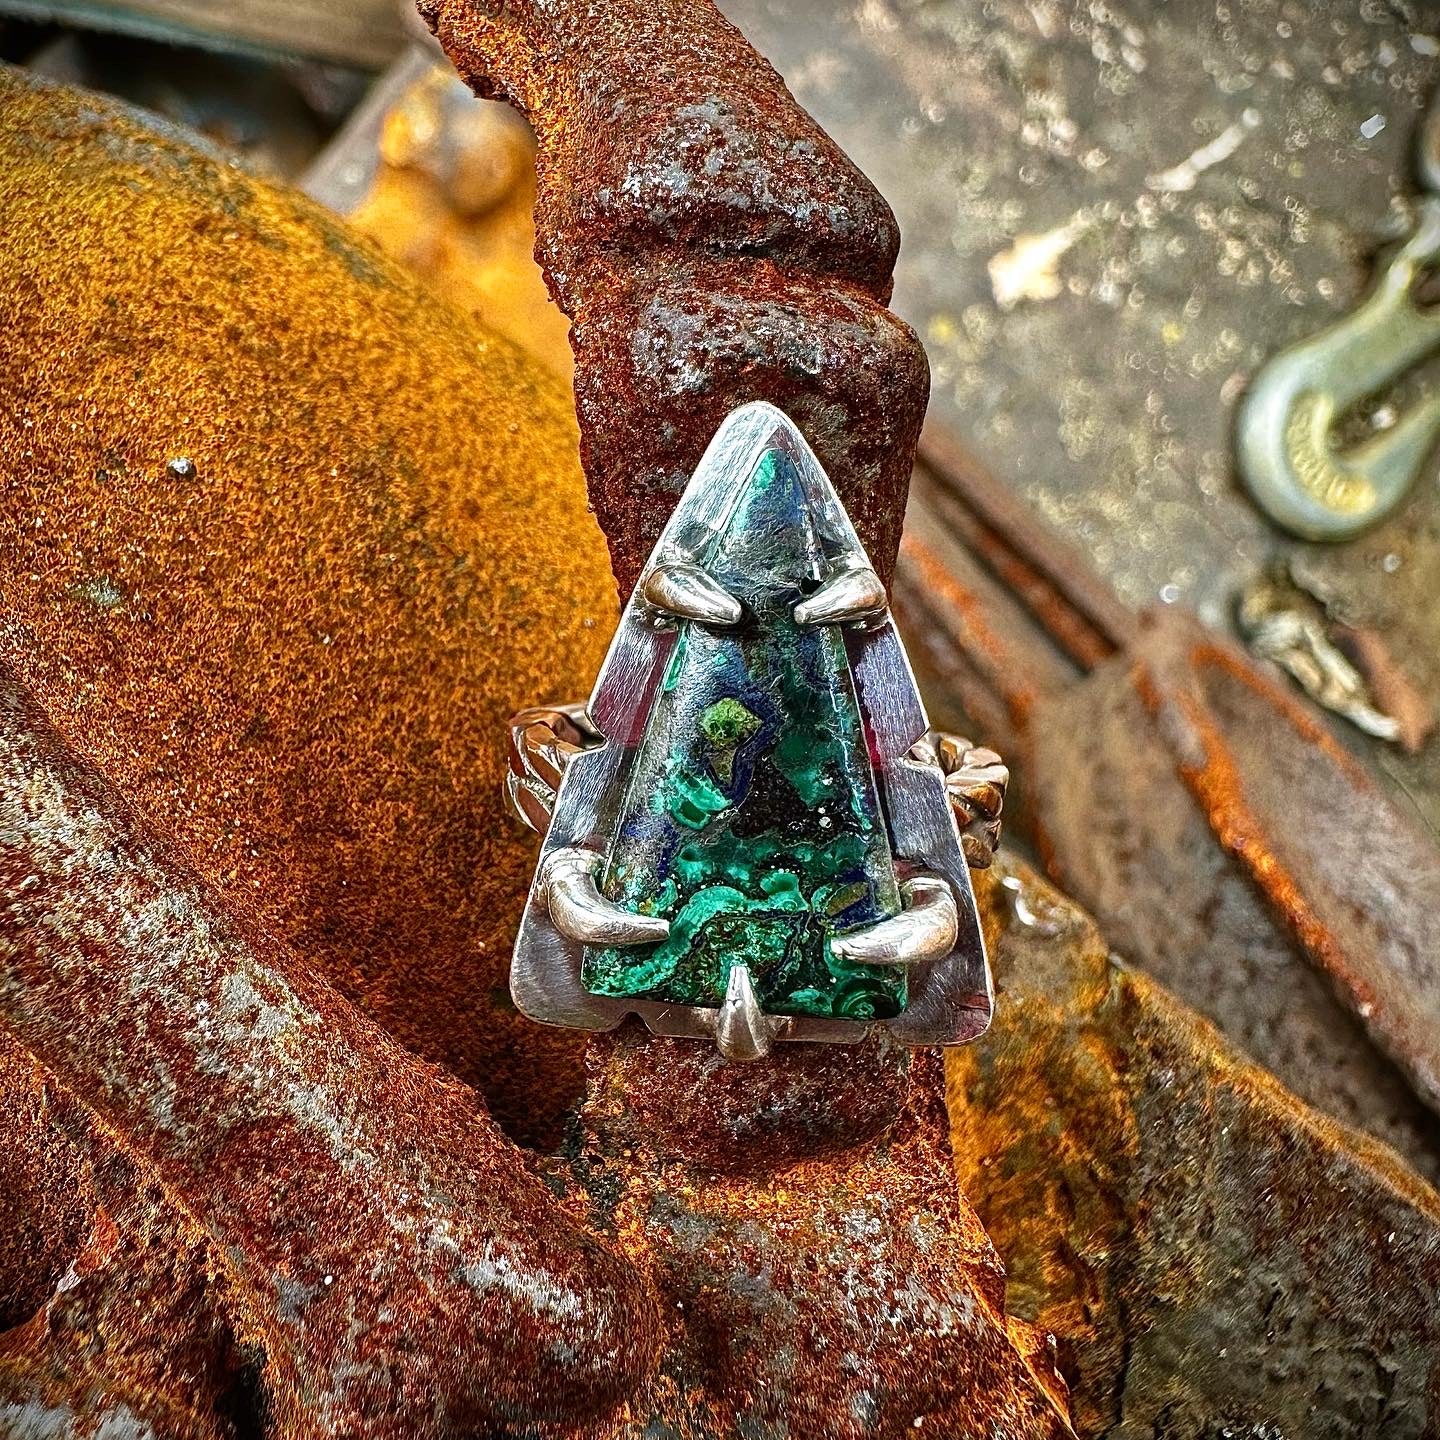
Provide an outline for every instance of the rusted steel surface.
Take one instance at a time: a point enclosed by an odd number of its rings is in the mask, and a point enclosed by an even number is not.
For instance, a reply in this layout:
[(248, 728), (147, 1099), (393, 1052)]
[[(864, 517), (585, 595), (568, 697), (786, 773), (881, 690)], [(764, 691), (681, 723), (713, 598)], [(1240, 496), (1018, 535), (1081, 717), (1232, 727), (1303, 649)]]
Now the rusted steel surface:
[[(563, 1177), (585, 1197), (597, 1228), (615, 1232), (636, 1262), (653, 1275), (665, 1311), (681, 1318), (681, 1329), (642, 1405), (637, 1400), (635, 1436), (780, 1435), (841, 1437), (1000, 1434), (1018, 1440), (1069, 1435), (1063, 1383), (1052, 1370), (1046, 1333), (1006, 1318), (1004, 1271), (970, 1207), (954, 1188), (938, 1055), (918, 1053), (905, 1074), (877, 1046), (818, 1070), (792, 1051), (760, 1068), (731, 1066), (696, 1046), (650, 1039), (633, 1026), (591, 1048), (591, 1090), (581, 1114), (583, 1141)], [(667, 1083), (653, 1086), (657, 1065)]]
[[(1203, 751), (1178, 757), (1165, 720), (1196, 697), (1183, 684), (1157, 713), (1143, 658), (1127, 655), (1111, 660), (1041, 710), (1032, 741), (1031, 792), (1040, 798), (1033, 834), (1050, 875), (1096, 914), (1116, 949), (1221, 1027), (1227, 1036), (1312, 1104), (1393, 1144), (1427, 1177), (1440, 1180), (1440, 1121), (1375, 1045), (1249, 868), (1224, 846), (1185, 777), (1185, 766), (1204, 762)], [(1368, 824), (1343, 841), (1334, 863), (1364, 865), (1356, 851), (1372, 842)], [(1279, 811), (1300, 839), (1328, 822), (1286, 805)], [(1256, 733), (1251, 743), (1269, 748), (1275, 715), (1263, 712), (1247, 717)], [(1320, 783), (1306, 768), (1303, 777), (1287, 765), (1273, 783), (1289, 780), (1297, 797)], [(1285, 873), (1274, 869), (1264, 879), (1274, 885)], [(1273, 752), (1284, 762), (1284, 746), (1275, 739)]]
[[(1440, 1122), (1433, 1113), (1440, 1056), (1440, 975), (1433, 963), (1440, 862), (1434, 843), (1329, 737), (1278, 681), (1175, 609), (1128, 618), (1098, 580), (1032, 512), (1012, 506), (996, 528), (992, 480), (939, 430), (921, 472), (895, 599), (938, 692), (999, 728), (988, 731), (1020, 761), (1017, 814), (1054, 877), (1098, 915), (1113, 943), (1204, 1013), (1309, 1101), (1396, 1144), (1427, 1175), (1440, 1177)], [(1371, 1040), (1409, 1077), (1409, 1088)]]
[(53, 1292), (89, 1228), (95, 1199), (84, 1155), (57, 1122), (56, 1112), (62, 1105), (55, 1084), (25, 1052), (0, 1035), (0, 1113), (4, 1120), (5, 1157), (0, 1167), (6, 1197), (0, 1207), (0, 1332), (31, 1317)]
[(264, 1347), (270, 1391), (282, 1430), (294, 1435), (443, 1436), (489, 1424), (582, 1419), (612, 1409), (649, 1370), (659, 1351), (659, 1319), (641, 1275), (565, 1218), (466, 1088), (414, 1060), (322, 983), (309, 982), (285, 946), (234, 919), (218, 896), (129, 816), (121, 799), (77, 762), (11, 677), (0, 673), (0, 914), (0, 1023), (145, 1164), (175, 1205), (214, 1245), (248, 1334)]
[(568, 322), (550, 298), (534, 257), (535, 165), (533, 135), (523, 118), (509, 104), (475, 98), (434, 45), (415, 43), (394, 62), (300, 180), (300, 187), (425, 279), (431, 290), (513, 342), (567, 383), (573, 370)]
[(537, 253), (556, 301), (572, 320), (576, 400), (591, 498), (608, 539), (618, 590), (628, 594), (689, 472), (726, 412), (748, 399), (770, 399), (797, 420), (824, 463), (882, 576), (890, 576), (899, 540), (909, 471), (926, 397), (928, 368), (916, 336), (885, 308), (898, 241), (894, 218), (872, 186), (789, 96), (773, 71), (708, 3), (633, 0), (607, 5), (602, 24), (586, 5), (425, 0), (420, 9), (463, 76), (482, 94), (509, 96), (531, 119), (538, 136)]
[[(346, 1313), (354, 1300), (366, 1364), (396, 1364), (391, 1421), (395, 1434), (426, 1423), (403, 1410), (483, 1384), (524, 1403), (583, 1408), (625, 1381), (593, 1371), (612, 1347), (584, 1334), (559, 1368), (575, 1377), (520, 1396), (548, 1352), (506, 1355), (525, 1328), (503, 1302), (503, 1262), (558, 1245), (583, 1317), (609, 1287), (619, 1316), (634, 1317), (636, 1286), (556, 1212), (472, 1100), (380, 1039), (335, 997), (292, 991), (277, 957), (289, 943), (403, 1042), (482, 1082), (518, 1131), (541, 1135), (579, 1091), (577, 1046), (519, 1023), (497, 996), (531, 857), (501, 819), (502, 724), (522, 695), (596, 664), (613, 603), (599, 536), (586, 516), (563, 394), (500, 342), (459, 322), (321, 212), (96, 102), (4, 78), (5, 324), (3, 651), (86, 763), (206, 873), (203, 892), (146, 879), (215, 929), (155, 933), (195, 952), (170, 973), (119, 910), (118, 873), (139, 857), (124, 846), (83, 857), (108, 870), (78, 895), (37, 864), (7, 876), (5, 1028), (25, 1028), (28, 1043), (111, 1117), (142, 1167), (163, 1166), (195, 1216), (228, 1231), (266, 1326), (287, 1414), (342, 1390)], [(490, 1308), (490, 1319), (436, 1335), (409, 1362), (386, 1336), (385, 1268), (436, 1325), (446, 1300)], [(486, 1300), (438, 1249), (396, 1253), (446, 1192), (465, 1210), (453, 1239), (502, 1268)], [(248, 962), (255, 1002), (231, 993), (233, 1025), (283, 1025), (269, 1048), (205, 1030), (201, 1001), (221, 1027), (223, 988), (243, 982)], [(7, 785), (11, 871), (45, 836), (21, 827), (27, 786)], [(104, 932), (91, 953), (65, 949), (87, 901)], [(59, 933), (37, 929), (35, 910), (74, 905)], [(618, 1359), (647, 1344), (644, 1324), (618, 1338)], [(279, 1299), (286, 1260), (294, 1259), (297, 1308)], [(204, 1179), (222, 1160), (236, 1184), (228, 1197)], [(432, 1173), (433, 1196), (416, 1191), (414, 1164)], [(505, 1172), (530, 1199), (507, 1207)], [(475, 1352), (486, 1330), (499, 1342), (490, 1362)], [(507, 1211), (522, 1250), (504, 1255)], [(313, 1343), (295, 1328), (314, 1305)], [(455, 1178), (434, 1173), (453, 1145)]]
[(1387, 1150), (1307, 1109), (1148, 978), (1115, 962), (1093, 922), (1030, 871), (996, 869), (981, 882), (992, 923), (997, 980), (1007, 1000), (987, 1045), (949, 1056), (949, 1088), (961, 1180), (1007, 1263), (1013, 1307), (1056, 1335), (1080, 1435), (1211, 1436), (1424, 1437), (1440, 1427), (1440, 1200)]
[(97, 1139), (93, 1141), (102, 1198), (93, 1213), (88, 1235), (69, 1263), (65, 1280), (27, 1323), (0, 1334), (0, 1433), (15, 1440), (68, 1440), (72, 1437), (113, 1435), (140, 1440), (239, 1440), (250, 1428), (249, 1387), (257, 1356), (240, 1348), (216, 1296), (211, 1255), (193, 1232), (177, 1226), (173, 1209), (153, 1187), (137, 1186), (132, 1168)]
[(326, 212), (97, 99), (41, 88), (0, 73), (0, 191), (3, 195), (0, 391), (11, 400), (0, 413), (0, 651), (69, 739), (160, 835), (180, 836), (209, 879), (308, 959), (406, 1046), (480, 1088), (498, 1117), (523, 1139), (551, 1141), (582, 1084), (581, 1041), (520, 1020), (504, 992), (508, 951), (534, 861), (506, 828), (499, 800), (507, 717), (539, 696), (582, 693), (597, 670), (616, 612), (602, 537), (586, 510), (568, 394), (501, 340), (464, 322)]
[[(589, 1099), (565, 1146), (531, 1168), (458, 1083), (405, 1052), (423, 1051), (483, 1089), (511, 1132), (552, 1147), (576, 1102), (575, 1045), (515, 1024), (499, 986), (530, 849), (499, 817), (504, 714), (591, 673), (614, 601), (569, 452), (563, 400), (504, 344), (447, 315), (325, 216), (94, 105), (4, 91), (27, 136), (0, 168), (15, 243), (2, 383), (32, 398), (1, 417), (11, 511), (0, 533), (0, 656), (17, 674), (10, 713), (4, 854), (41, 880), (12, 890), (0, 1015), (95, 1110), (161, 1196), (154, 1231), (134, 1220), (135, 1257), (94, 1225), (106, 1285), (51, 1306), (56, 1321), (112, 1336), (120, 1377), (96, 1400), (88, 1369), (34, 1323), (8, 1337), (0, 1385), (26, 1372), (53, 1411), (91, 1426), (129, 1388), (184, 1434), (184, 1406), (162, 1413), (173, 1375), (198, 1375), (189, 1403), (200, 1432), (225, 1436), (235, 1363), (231, 1332), (261, 1347), (280, 1434), (368, 1433), (335, 1417), (388, 1363), (391, 1386), (371, 1433), (400, 1440), (467, 1418), (489, 1425), (496, 1400), (588, 1435), (706, 1440), (790, 1424), (792, 1434), (863, 1435), (1063, 1433), (1065, 1394), (1047, 1367), (1048, 1331), (1007, 1317), (994, 1253), (952, 1180), (937, 1066), (882, 1049), (799, 1053), (767, 1071), (727, 1072), (703, 1052), (622, 1032), (592, 1050)], [(1139, 1358), (1106, 1372), (1058, 1308), (1089, 1405), (1131, 1376), (1144, 1415), (1146, 1340), (1125, 1318), (1165, 1321), (1166, 1255), (1199, 1256), (1179, 1239), (1094, 1325)], [(781, 262), (740, 253), (695, 260), (677, 220), (674, 261), (709, 295), (750, 272), (797, 295), (795, 315), (832, 316), (802, 293), (823, 267), (800, 243)], [(575, 283), (603, 342), (607, 332), (604, 286), (624, 287), (625, 223), (594, 211), (607, 272)], [(1406, 1193), (1386, 1161), (1334, 1137), (1339, 1189)], [(178, 1312), (123, 1279), (151, 1236), (172, 1269)], [(439, 1215), (481, 1258), (458, 1272), (414, 1239)], [(663, 490), (612, 513), (621, 573)], [(1032, 1112), (1006, 1142), (959, 1130), (965, 1171), (1039, 1133)], [(394, 1297), (443, 1335), (407, 1348), (384, 1313)], [(1365, 1315), (1345, 1330), (1338, 1306), (1325, 1336), (1395, 1356)], [(611, 495), (630, 485), (611, 431), (592, 423)], [(1170, 1159), (1195, 1171), (1220, 1142), (1197, 1126)], [(1225, 1310), (1219, 1281), (1196, 1294), (1194, 1332)], [(878, 307), (876, 285), (848, 271), (829, 291)], [(616, 95), (555, 98), (586, 119)], [(207, 1235), (209, 1284), (196, 1296), (188, 1276)], [(62, 855), (106, 874), (103, 887), (50, 863)], [(544, 54), (514, 74), (576, 74)], [(159, 925), (133, 923), (145, 894), (161, 899)], [(1275, 1090), (1276, 1133), (1303, 1130)], [(746, 58), (717, 39), (696, 63)], [(1266, 1315), (1233, 1310), (1253, 1346)], [(841, 380), (826, 370), (807, 394), (838, 397)], [(821, 421), (843, 440), (865, 410)], [(868, 482), (855, 465), (841, 476), (860, 505)], [(114, 977), (137, 993), (128, 1008), (114, 1005)], [(1225, 1418), (1197, 1402), (1195, 1429)], [(259, 1003), (223, 993), (246, 978)]]
[(925, 502), (949, 531), (989, 567), (1040, 621), (1049, 635), (1076, 664), (1088, 669), (1133, 640), (1137, 618), (1076, 547), (1051, 528), (1036, 523), (1033, 509), (975, 459), (948, 425), (938, 421), (923, 429), (917, 460), (929, 483), (924, 488)]
[[(87, 1103), (170, 1209), (175, 1249), (206, 1236), (216, 1277), (207, 1299), (263, 1358), (262, 1386), (279, 1434), (415, 1436), (526, 1413), (598, 1434), (694, 1436), (766, 1404), (744, 1370), (709, 1367), (711, 1256), (607, 1220), (611, 1181), (662, 1208), (676, 1168), (649, 1171), (596, 1139), (596, 1196), (550, 1174), (546, 1190), (466, 1089), (413, 1051), (481, 1090), (509, 1132), (547, 1149), (560, 1142), (580, 1095), (579, 1041), (517, 1022), (502, 989), (509, 944), (534, 851), (502, 815), (505, 717), (536, 697), (584, 690), (613, 621), (613, 581), (584, 502), (565, 395), (508, 345), (435, 304), (330, 216), (106, 105), (0, 76), (4, 272), (0, 436), (8, 475), (0, 500), (0, 657), (14, 674), (7, 719), (0, 1022)], [(928, 1407), (1040, 1435), (1064, 1425), (1061, 1392), (1043, 1371), (1045, 1341), (1002, 1315), (992, 1252), (954, 1189), (938, 1078), (890, 1050), (808, 1050), (744, 1082), (731, 1102), (688, 1047), (639, 1046), (603, 1073), (607, 1136), (644, 1129), (671, 1098), (710, 1171), (686, 1170), (684, 1184), (754, 1208), (727, 1240), (739, 1305), (749, 1256), (770, 1254), (787, 1267), (755, 1332), (797, 1356), (791, 1394), (817, 1414), (823, 1354), (848, 1354), (853, 1413), (827, 1419), (823, 1434), (907, 1434)], [(171, 1311), (142, 1303), (130, 1314), (137, 1362), (112, 1379), (106, 1404), (148, 1393), (138, 1352), (148, 1345), (160, 1366), (185, 1331)], [(90, 1393), (84, 1375), (29, 1326), (5, 1373), (45, 1374), (54, 1407)], [(910, 1341), (889, 1315), (947, 1290), (976, 1303), (962, 1347), (937, 1310)], [(828, 1196), (827, 1229), (773, 1171), (745, 1180), (758, 1144)], [(875, 1223), (916, 1210), (926, 1194), (936, 1225), (889, 1235)], [(836, 1230), (850, 1214), (870, 1228), (844, 1270)], [(650, 1309), (649, 1293), (697, 1297), (696, 1316)], [(863, 1293), (839, 1305), (837, 1279)]]
[[(1434, 1109), (1440, 1102), (1440, 974), (1435, 967), (1440, 909), (1440, 864), (1431, 839), (1398, 810), (1284, 690), (1245, 657), (1175, 611), (1158, 616), (1131, 651), (1037, 713), (1033, 746), (1038, 840), (1055, 876), (1107, 918), (1112, 939), (1184, 997), (1224, 1023), (1252, 1054), (1318, 1104), (1401, 1145), (1432, 1177), (1436, 1173), (1440, 1123), (1408, 1103), (1358, 1034), (1355, 1021), (1408, 1077), (1417, 1097)], [(1288, 959), (1290, 935), (1323, 983), (1310, 983)], [(1197, 968), (1194, 943), (1208, 933), (1207, 965)], [(1125, 794), (1144, 795), (1142, 804), (1126, 804)]]
[(1140, 693), (1220, 844), (1234, 856), (1283, 917), (1377, 1043), (1405, 1070), (1420, 1097), (1440, 1111), (1440, 856), (1433, 838), (1389, 803), (1359, 763), (1274, 679), (1263, 674), (1231, 646), (1208, 636), (1199, 626), (1173, 622), (1152, 632), (1137, 648)]

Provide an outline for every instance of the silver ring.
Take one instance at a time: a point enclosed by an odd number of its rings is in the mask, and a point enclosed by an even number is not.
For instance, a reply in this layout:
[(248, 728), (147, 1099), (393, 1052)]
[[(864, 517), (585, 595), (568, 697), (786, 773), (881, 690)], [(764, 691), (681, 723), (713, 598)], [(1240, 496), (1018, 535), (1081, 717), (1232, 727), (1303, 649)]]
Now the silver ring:
[(637, 1013), (654, 1033), (712, 1040), (729, 1059), (757, 1059), (780, 1040), (852, 1042), (877, 1025), (905, 1045), (956, 1045), (978, 1038), (990, 1022), (994, 996), (968, 868), (989, 865), (998, 841), (1008, 772), (997, 753), (930, 729), (882, 587), (828, 478), (796, 427), (775, 407), (757, 402), (731, 413), (711, 443), (652, 553), (623, 615), (589, 702), (523, 710), (510, 723), (507, 795), (515, 815), (545, 838), (512, 959), (511, 993), (523, 1014), (545, 1023), (604, 1030)]

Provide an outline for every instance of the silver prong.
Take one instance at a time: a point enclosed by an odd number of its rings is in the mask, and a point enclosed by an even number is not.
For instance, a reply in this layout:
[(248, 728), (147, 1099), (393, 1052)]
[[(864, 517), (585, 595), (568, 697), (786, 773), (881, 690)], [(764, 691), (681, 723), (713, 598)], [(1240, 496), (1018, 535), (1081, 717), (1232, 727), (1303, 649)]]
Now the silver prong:
[(937, 875), (920, 875), (904, 883), (900, 890), (906, 906), (900, 914), (832, 940), (832, 949), (837, 955), (853, 961), (881, 965), (907, 965), (942, 959), (954, 948), (958, 933), (958, 912), (954, 895), (947, 881)]
[(656, 566), (645, 579), (640, 593), (648, 604), (670, 616), (716, 626), (732, 626), (738, 623), (743, 613), (741, 604), (699, 565), (686, 561), (673, 561)]
[(767, 1054), (786, 1023), (784, 1017), (769, 1015), (762, 1011), (756, 998), (747, 968), (744, 964), (732, 964), (729, 974), (725, 999), (716, 1014), (715, 1035), (717, 1048), (727, 1060), (748, 1061), (762, 1058)]
[(796, 604), (792, 614), (796, 624), (806, 626), (837, 624), (874, 617), (885, 612), (888, 602), (884, 587), (875, 571), (867, 565), (853, 565), (834, 570), (813, 594)]
[(661, 917), (641, 915), (618, 906), (600, 894), (594, 877), (603, 858), (596, 852), (579, 848), (565, 848), (554, 851), (545, 863), (542, 875), (543, 887), (550, 916), (555, 928), (566, 938), (583, 944), (627, 946), (660, 941), (668, 935), (669, 922)]

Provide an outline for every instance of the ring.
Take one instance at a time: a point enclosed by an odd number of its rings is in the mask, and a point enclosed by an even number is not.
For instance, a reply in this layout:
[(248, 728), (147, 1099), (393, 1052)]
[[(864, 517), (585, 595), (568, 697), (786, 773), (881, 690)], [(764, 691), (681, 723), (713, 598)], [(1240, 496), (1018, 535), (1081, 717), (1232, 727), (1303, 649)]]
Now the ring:
[(958, 1045), (979, 1037), (993, 1015), (993, 989), (968, 869), (989, 865), (998, 842), (1008, 771), (997, 753), (931, 729), (881, 584), (830, 481), (795, 425), (775, 407), (757, 402), (731, 412), (713, 439), (658, 541), (623, 614), (588, 703), (525, 709), (510, 721), (507, 796), (514, 814), (545, 838), (513, 954), (510, 991), (520, 1011), (540, 1023), (604, 1030), (637, 1013), (655, 1034), (712, 1040), (728, 1060), (759, 1059), (779, 1040), (853, 1042), (876, 1026), (904, 1045)]

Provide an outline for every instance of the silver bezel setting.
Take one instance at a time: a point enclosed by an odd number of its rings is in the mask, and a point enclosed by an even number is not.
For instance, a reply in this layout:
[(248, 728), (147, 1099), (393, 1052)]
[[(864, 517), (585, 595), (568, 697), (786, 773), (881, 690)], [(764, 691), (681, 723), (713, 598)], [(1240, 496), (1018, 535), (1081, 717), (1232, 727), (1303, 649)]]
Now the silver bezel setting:
[[(573, 756), (562, 777), (516, 943), (511, 971), (511, 993), (521, 1013), (544, 1024), (608, 1031), (634, 1013), (657, 1035), (713, 1040), (720, 1011), (653, 1001), (599, 996), (585, 990), (580, 979), (583, 945), (560, 934), (551, 918), (542, 878), (549, 856), (568, 847), (606, 853), (631, 760), (647, 715), (651, 676), (667, 662), (675, 631), (661, 624), (642, 594), (653, 572), (662, 565), (695, 562), (720, 528), (737, 485), (744, 483), (766, 450), (783, 450), (794, 463), (813, 513), (826, 558), (833, 567), (868, 567), (870, 563), (833, 486), (797, 427), (777, 408), (758, 401), (731, 412), (706, 450), (645, 567), (622, 615), (587, 708), (590, 723), (606, 740)], [(960, 1045), (983, 1035), (993, 1014), (993, 987), (971, 881), (940, 765), (911, 754), (930, 726), (903, 646), (888, 608), (843, 630), (860, 710), (869, 738), (898, 872), (939, 875), (953, 891), (959, 920), (956, 943), (942, 959), (908, 967), (908, 1004), (898, 1016), (880, 1022), (780, 1016), (776, 1040), (852, 1043), (876, 1027), (906, 1046)]]

